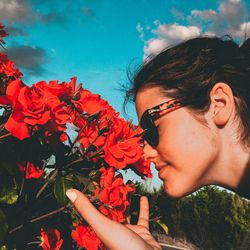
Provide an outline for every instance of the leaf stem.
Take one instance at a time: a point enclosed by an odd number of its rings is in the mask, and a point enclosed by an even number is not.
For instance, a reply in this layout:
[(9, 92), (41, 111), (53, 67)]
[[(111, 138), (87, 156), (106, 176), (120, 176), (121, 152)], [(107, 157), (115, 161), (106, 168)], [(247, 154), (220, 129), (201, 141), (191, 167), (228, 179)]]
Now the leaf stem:
[(36, 198), (40, 198), (39, 197), (44, 190), (54, 179), (58, 174), (58, 170), (56, 168), (53, 173), (52, 173), (50, 177), (48, 177), (47, 181), (45, 183), (38, 192), (36, 196)]
[[(48, 213), (35, 218), (28, 221), (27, 223), (33, 223), (35, 222), (43, 219), (58, 213), (64, 210), (65, 208), (65, 206), (64, 206), (60, 208), (52, 211)], [(16, 227), (9, 231), (9, 234), (13, 233), (18, 230), (24, 227), (24, 224), (23, 224), (21, 225), (20, 225)]]
[(3, 139), (7, 137), (13, 135), (11, 133), (7, 133), (7, 134), (0, 136), (0, 139)]

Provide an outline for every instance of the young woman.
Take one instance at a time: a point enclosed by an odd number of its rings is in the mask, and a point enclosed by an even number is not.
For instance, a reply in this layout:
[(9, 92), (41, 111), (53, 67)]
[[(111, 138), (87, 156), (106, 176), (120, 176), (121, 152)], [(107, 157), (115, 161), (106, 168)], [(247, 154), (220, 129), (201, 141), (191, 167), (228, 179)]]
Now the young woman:
[[(250, 47), (250, 40), (248, 40), (240, 47), (231, 40), (204, 37), (192, 39), (164, 51), (144, 64), (135, 75), (132, 87), (127, 93), (127, 99), (132, 98), (135, 102), (140, 124), (145, 131), (144, 138), (145, 142), (144, 149), (145, 157), (155, 164), (164, 185), (164, 190), (169, 196), (177, 198), (187, 195), (206, 185), (215, 184), (231, 190), (247, 198), (250, 197)], [(121, 225), (109, 220), (97, 211), (95, 209), (85, 196), (76, 190), (69, 190), (67, 194), (83, 217), (93, 228), (99, 237), (109, 249), (136, 249), (160, 249), (159, 245), (153, 238), (148, 229), (148, 203), (146, 197), (142, 197), (139, 220), (137, 225)]]

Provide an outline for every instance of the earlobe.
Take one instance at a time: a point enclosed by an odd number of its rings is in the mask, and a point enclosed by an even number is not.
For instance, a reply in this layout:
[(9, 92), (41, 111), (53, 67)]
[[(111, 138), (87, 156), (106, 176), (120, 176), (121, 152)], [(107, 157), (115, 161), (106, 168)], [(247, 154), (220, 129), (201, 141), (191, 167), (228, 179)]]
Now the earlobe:
[(224, 126), (228, 121), (233, 112), (234, 106), (234, 98), (233, 93), (231, 88), (228, 84), (220, 82), (215, 84), (210, 93), (210, 97), (211, 101), (210, 107), (212, 112), (212, 118), (214, 122), (217, 126)]

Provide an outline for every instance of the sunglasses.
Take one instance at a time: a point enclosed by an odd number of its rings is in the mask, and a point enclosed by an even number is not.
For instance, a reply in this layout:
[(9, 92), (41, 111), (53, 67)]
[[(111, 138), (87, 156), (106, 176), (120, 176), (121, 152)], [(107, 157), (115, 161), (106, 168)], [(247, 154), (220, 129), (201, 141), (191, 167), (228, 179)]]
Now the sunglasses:
[(158, 145), (159, 141), (159, 135), (157, 127), (154, 122), (156, 120), (163, 115), (164, 115), (182, 107), (186, 105), (180, 101), (182, 100), (180, 99), (172, 99), (146, 110), (143, 114), (140, 121), (140, 125), (144, 131), (143, 136), (142, 134), (143, 140), (147, 141), (148, 144), (154, 147)]

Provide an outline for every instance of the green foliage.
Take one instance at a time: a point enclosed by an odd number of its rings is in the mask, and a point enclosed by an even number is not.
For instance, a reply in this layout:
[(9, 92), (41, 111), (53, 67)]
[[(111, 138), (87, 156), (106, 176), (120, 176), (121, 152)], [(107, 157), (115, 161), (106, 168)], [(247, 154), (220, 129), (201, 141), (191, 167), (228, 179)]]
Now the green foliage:
[(7, 246), (5, 245), (0, 245), (0, 250), (8, 250)]
[(58, 204), (62, 205), (66, 205), (68, 202), (68, 198), (66, 196), (66, 191), (74, 186), (73, 182), (60, 175), (58, 175), (55, 181), (54, 186), (54, 194), (58, 203)]
[(6, 217), (2, 210), (0, 210), (0, 243), (4, 240), (5, 234), (6, 234), (8, 229), (8, 225), (7, 222)]
[(166, 227), (166, 223), (165, 225), (161, 220), (156, 220), (155, 222), (163, 229), (166, 234), (170, 233), (169, 232), (169, 230), (167, 226)]
[(17, 201), (18, 197), (17, 190), (17, 186), (15, 176), (17, 172), (17, 166), (14, 166), (14, 164), (6, 163), (7, 162), (3, 162), (1, 163), (0, 164), (0, 203), (13, 204)]
[[(248, 249), (244, 246), (250, 242), (250, 201), (247, 200), (229, 192), (213, 186), (207, 186), (193, 194), (178, 200), (167, 197), (163, 190), (159, 190), (158, 193), (154, 192), (154, 194), (150, 193), (146, 194), (147, 196), (151, 197), (151, 202), (150, 206), (153, 217), (161, 217), (161, 221), (166, 224), (169, 230), (169, 236), (184, 238), (199, 247), (199, 249)], [(139, 191), (144, 189), (141, 186)], [(145, 195), (145, 191), (141, 193)], [(153, 230), (157, 230), (157, 228), (153, 228)]]

